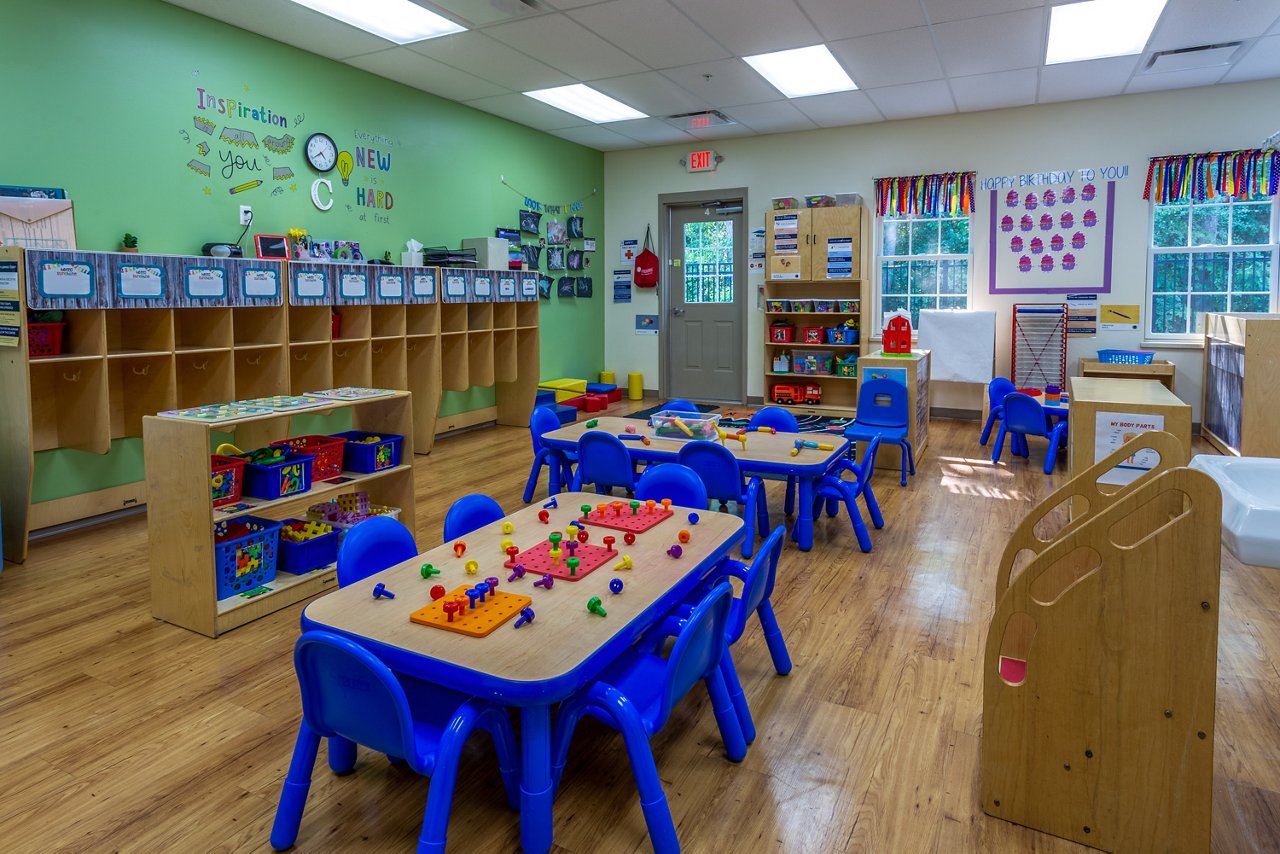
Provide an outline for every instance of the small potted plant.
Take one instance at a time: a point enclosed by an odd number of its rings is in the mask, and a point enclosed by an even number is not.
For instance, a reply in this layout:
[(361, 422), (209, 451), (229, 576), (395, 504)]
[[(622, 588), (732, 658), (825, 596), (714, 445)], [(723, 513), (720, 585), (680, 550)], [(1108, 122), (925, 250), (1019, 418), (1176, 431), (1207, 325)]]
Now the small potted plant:
[(121, 239), (121, 251), (127, 253), (138, 253), (138, 237), (132, 233), (126, 232)]
[(392, 265), (392, 260), (390, 251), (386, 251), (381, 259), (373, 258), (369, 259), (368, 263), (376, 265)]
[(287, 229), (287, 235), (293, 247), (293, 251), (295, 260), (305, 260), (310, 259), (309, 242), (307, 233), (305, 229), (295, 228)]

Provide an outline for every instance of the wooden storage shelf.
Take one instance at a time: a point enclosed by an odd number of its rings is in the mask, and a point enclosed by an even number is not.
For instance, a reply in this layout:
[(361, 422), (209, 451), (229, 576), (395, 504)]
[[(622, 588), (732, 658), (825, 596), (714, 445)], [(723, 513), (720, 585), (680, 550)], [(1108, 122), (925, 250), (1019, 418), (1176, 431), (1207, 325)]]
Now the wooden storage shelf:
[(326, 305), (316, 305), (294, 306), (290, 305), (287, 312), (289, 337), (290, 342), (309, 343), (330, 341), (332, 337), (332, 324), (330, 307)]
[(283, 393), (288, 386), (286, 356), (286, 349), (282, 344), (274, 347), (256, 347), (244, 350), (235, 350), (233, 358), (235, 399), (246, 399), (271, 396)]
[(469, 373), (468, 348), (468, 336), (464, 333), (448, 333), (440, 335), (441, 349), (441, 369), (443, 388), (450, 391), (466, 391), (472, 384)]
[(1205, 345), (1202, 417), (1202, 432), (1206, 439), (1224, 454), (1249, 456), (1280, 457), (1280, 314), (1205, 313)]
[(523, 329), (537, 329), (539, 322), (539, 307), (537, 302), (522, 302), (517, 304), (517, 327)]
[(502, 425), (524, 427), (528, 425), (532, 411), (539, 381), (539, 331), (535, 328), (518, 330), (516, 334), (516, 350), (517, 372), (516, 378), (509, 382), (499, 380), (496, 384), (496, 400), (497, 422)]
[(365, 489), (373, 502), (402, 508), (401, 521), (416, 535), (413, 451), (412, 396), (404, 391), (393, 396), (307, 411), (308, 416), (350, 408), (354, 429), (403, 435), (402, 465), (374, 474), (343, 473), (353, 479), (340, 484), (318, 482), (306, 493), (258, 504), (249, 510), (230, 514), (217, 511), (211, 505), (209, 455), (212, 431), (231, 432), (245, 445), (247, 437), (294, 435), (288, 414), (273, 414), (215, 426), (154, 416), (143, 418), (145, 464), (148, 475), (148, 528), (152, 613), (157, 618), (212, 637), (336, 586), (336, 573), (331, 567), (299, 576), (280, 575), (260, 594), (216, 600), (217, 578), (213, 532), (214, 522), (246, 514), (278, 519), (303, 511), (308, 505), (342, 493)]
[(766, 371), (765, 376), (794, 379), (797, 382), (803, 382), (810, 381), (812, 382), (833, 380), (843, 382), (856, 382), (856, 377), (845, 377), (834, 375), (824, 375), (802, 374), (793, 372), (785, 373)]
[(467, 331), (485, 331), (494, 329), (494, 305), (489, 303), (467, 304)]
[(372, 383), (373, 387), (401, 389), (408, 384), (405, 344), (403, 337), (382, 340), (376, 339), (370, 343)]
[(171, 353), (175, 347), (173, 313), (169, 308), (128, 308), (106, 312), (106, 338), (108, 355), (114, 354)]
[(420, 454), (429, 452), (434, 442), (439, 400), (441, 392), (441, 368), (439, 340), (436, 336), (409, 337), (405, 342), (406, 371), (414, 388), (413, 401), (413, 417), (415, 434), (415, 446)]
[(469, 332), (467, 337), (468, 365), (468, 381), (470, 385), (490, 386), (494, 384), (494, 333), (491, 331)]
[(105, 360), (99, 358), (68, 364), (34, 364), (30, 365), (31, 427), (33, 450), (38, 451), (60, 448), (71, 448), (102, 454), (110, 449), (109, 403)]
[(420, 305), (412, 304), (406, 307), (406, 333), (411, 336), (436, 334), (439, 330), (439, 304)]
[(279, 345), (287, 342), (285, 314), (276, 307), (258, 307), (237, 307), (233, 309), (234, 343), (236, 347), (271, 345)]
[(370, 337), (371, 327), (370, 307), (359, 305), (343, 305), (335, 307), (334, 312), (341, 317), (337, 335), (333, 337), (335, 341), (344, 340), (352, 341), (359, 340), (366, 340)]
[(315, 391), (334, 387), (331, 345), (327, 343), (320, 344), (294, 344), (289, 347), (289, 361), (290, 393), (298, 395), (308, 391)]
[(1079, 359), (1080, 375), (1085, 377), (1127, 379), (1155, 380), (1160, 382), (1172, 392), (1174, 387), (1175, 365), (1167, 360), (1161, 360), (1146, 364), (1131, 364), (1103, 363), (1096, 359), (1083, 358)]
[[(858, 372), (860, 381), (866, 381), (868, 371), (874, 372), (879, 369), (903, 370), (907, 393), (908, 425), (908, 439), (912, 446), (915, 463), (918, 468), (928, 448), (931, 398), (931, 376), (932, 354), (930, 350), (913, 349), (910, 356), (885, 356), (882, 350), (859, 359)], [(898, 445), (882, 444), (877, 459), (877, 466), (883, 465), (888, 472), (900, 468), (902, 451)]]
[(371, 309), (371, 338), (403, 338), (406, 334), (406, 307), (402, 305), (373, 305)]
[[(62, 357), (76, 357), (80, 356), (99, 357), (105, 354), (107, 346), (105, 320), (106, 311), (99, 309), (64, 310), (64, 321)], [(41, 361), (59, 357), (36, 357)]]
[(177, 391), (176, 408), (185, 408), (234, 400), (235, 394), (232, 370), (232, 355), (230, 350), (197, 354), (179, 354), (175, 356)]
[(519, 360), (517, 332), (513, 329), (498, 329), (493, 334), (493, 354), (494, 378), (496, 382), (512, 382), (517, 379), (519, 371)]
[[(824, 312), (802, 311), (797, 312), (787, 311), (782, 312), (776, 311), (765, 311), (766, 316), (778, 316), (814, 318), (818, 319), (827, 318), (838, 318), (859, 317), (862, 312)], [(785, 298), (776, 296), (772, 298)]]
[(156, 356), (114, 360), (108, 362), (109, 407), (111, 438), (142, 437), (142, 417), (176, 407), (176, 385), (174, 359), (169, 353)]
[(468, 313), (466, 304), (446, 304), (440, 305), (440, 333), (449, 333), (466, 332), (468, 327), (467, 323)]
[(766, 346), (788, 349), (861, 349), (861, 344), (830, 344), (826, 343), (818, 344), (808, 344), (797, 342), (777, 342), (767, 341)]
[(338, 339), (334, 341), (332, 349), (333, 379), (335, 386), (351, 386), (366, 387), (371, 385), (370, 341), (350, 341)]
[(215, 308), (178, 308), (173, 310), (175, 335), (175, 351), (184, 352), (230, 348), (234, 342), (232, 326), (232, 309), (224, 307)]
[(47, 364), (70, 363), (93, 360), (99, 360), (103, 358), (102, 354), (84, 355), (64, 354), (54, 356), (29, 357), (31, 365), (42, 364)]
[(493, 305), (493, 327), (495, 330), (504, 329), (514, 329), (517, 325), (517, 303), (498, 303)]

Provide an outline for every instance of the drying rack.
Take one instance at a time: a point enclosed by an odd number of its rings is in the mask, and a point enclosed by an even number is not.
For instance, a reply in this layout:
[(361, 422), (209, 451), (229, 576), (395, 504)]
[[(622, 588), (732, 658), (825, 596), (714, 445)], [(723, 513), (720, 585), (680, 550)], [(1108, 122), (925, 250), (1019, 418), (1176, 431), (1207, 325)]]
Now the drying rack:
[(1065, 304), (1020, 303), (1013, 305), (1011, 374), (1016, 388), (1043, 388), (1051, 384), (1066, 388), (1066, 356), (1067, 308)]

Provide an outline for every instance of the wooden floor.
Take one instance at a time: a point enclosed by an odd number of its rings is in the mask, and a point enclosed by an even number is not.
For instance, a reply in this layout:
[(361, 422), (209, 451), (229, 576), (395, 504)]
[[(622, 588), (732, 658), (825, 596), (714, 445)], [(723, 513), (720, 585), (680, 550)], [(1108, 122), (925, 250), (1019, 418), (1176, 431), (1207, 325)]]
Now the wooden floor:
[[(789, 677), (776, 677), (755, 624), (734, 654), (761, 733), (742, 764), (724, 760), (708, 702), (696, 689), (653, 744), (680, 837), (688, 851), (789, 852), (1065, 851), (1079, 846), (987, 817), (978, 806), (982, 679), (979, 672), (997, 560), (1015, 521), (1063, 475), (1043, 476), (1036, 459), (993, 466), (976, 441), (975, 423), (938, 421), (918, 474), (904, 490), (889, 472), (874, 481), (888, 527), (873, 534), (874, 553), (860, 554), (844, 517), (818, 522), (814, 551), (784, 550), (773, 600), (796, 666)], [(6, 565), (0, 584), (0, 843), (2, 851), (264, 851), (300, 715), (291, 657), (301, 604), (211, 640), (149, 617), (145, 520), (137, 517), (36, 543), (25, 566)], [(1217, 852), (1278, 850), (1280, 835), (1280, 573), (1239, 565), (1224, 555), (1221, 604), (1213, 842)], [(365, 751), (351, 777), (331, 776), (322, 751), (297, 845), (301, 851), (412, 851), (418, 833), (428, 782)], [(581, 853), (650, 850), (621, 738), (589, 720), (580, 727), (556, 809), (555, 850)], [(492, 428), (439, 441), (430, 457), (418, 457), (418, 521), (425, 545), (438, 543), (444, 510), (467, 491), (488, 491), (509, 509), (517, 508), (531, 455), (527, 430)], [(518, 816), (504, 805), (490, 744), (478, 737), (468, 745), (449, 832), (454, 851), (510, 851), (518, 846)], [(781, 522), (781, 484), (771, 484), (768, 498), (774, 524)]]

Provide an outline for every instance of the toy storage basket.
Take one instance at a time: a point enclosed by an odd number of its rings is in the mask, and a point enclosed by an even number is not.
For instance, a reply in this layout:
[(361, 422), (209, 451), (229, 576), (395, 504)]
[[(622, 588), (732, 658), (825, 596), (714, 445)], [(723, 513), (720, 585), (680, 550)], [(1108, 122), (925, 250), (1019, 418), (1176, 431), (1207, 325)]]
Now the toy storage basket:
[(265, 500), (271, 500), (308, 491), (311, 487), (313, 456), (295, 453), (285, 452), (283, 462), (265, 465), (245, 462), (243, 493), (248, 496)]
[(833, 352), (829, 351), (807, 351), (793, 353), (793, 363), (792, 368), (794, 373), (808, 375), (832, 375)]
[(785, 323), (775, 323), (770, 325), (769, 329), (770, 339), (771, 343), (791, 343), (794, 339), (796, 329), (794, 325)]
[(1101, 349), (1096, 352), (1099, 362), (1105, 364), (1151, 364), (1155, 355), (1154, 351), (1143, 351), (1108, 349)]
[(847, 327), (833, 327), (827, 329), (827, 343), (831, 344), (846, 345), (850, 345), (858, 343), (859, 330)]
[(346, 470), (362, 473), (370, 473), (396, 467), (400, 464), (403, 437), (395, 434), (387, 434), (352, 430), (332, 435), (346, 440), (343, 450), (344, 466)]
[(820, 299), (813, 300), (814, 311), (821, 313), (830, 313), (835, 311), (836, 307), (836, 300)]
[[(680, 411), (663, 411), (653, 414), (650, 418), (650, 425), (657, 437), (688, 439), (715, 440), (718, 436), (717, 429), (720, 415), (698, 414)], [(687, 427), (689, 432), (683, 431), (677, 421)]]
[(253, 516), (243, 516), (229, 520), (217, 522), (214, 527), (217, 586), (216, 598), (220, 600), (256, 588), (275, 579), (281, 522)]
[(303, 574), (329, 565), (336, 561), (340, 535), (338, 530), (332, 525), (321, 521), (290, 518), (283, 520), (280, 535), (278, 571), (293, 574)]
[(346, 442), (346, 438), (318, 435), (303, 435), (284, 439), (271, 443), (277, 446), (287, 446), (295, 453), (313, 456), (312, 480), (325, 480), (341, 474), (343, 463), (343, 449)]
[(824, 327), (809, 327), (807, 326), (802, 328), (801, 344), (822, 344), (824, 339), (824, 335), (826, 331)]
[(771, 299), (767, 301), (767, 311), (780, 313), (789, 311), (790, 309), (789, 301), (780, 299)]
[(62, 344), (65, 322), (51, 322), (47, 323), (28, 323), (28, 344), (30, 357), (53, 356), (62, 354)]
[(242, 494), (244, 468), (246, 461), (238, 457), (219, 455), (211, 455), (211, 494), (213, 507), (218, 507), (239, 501)]

